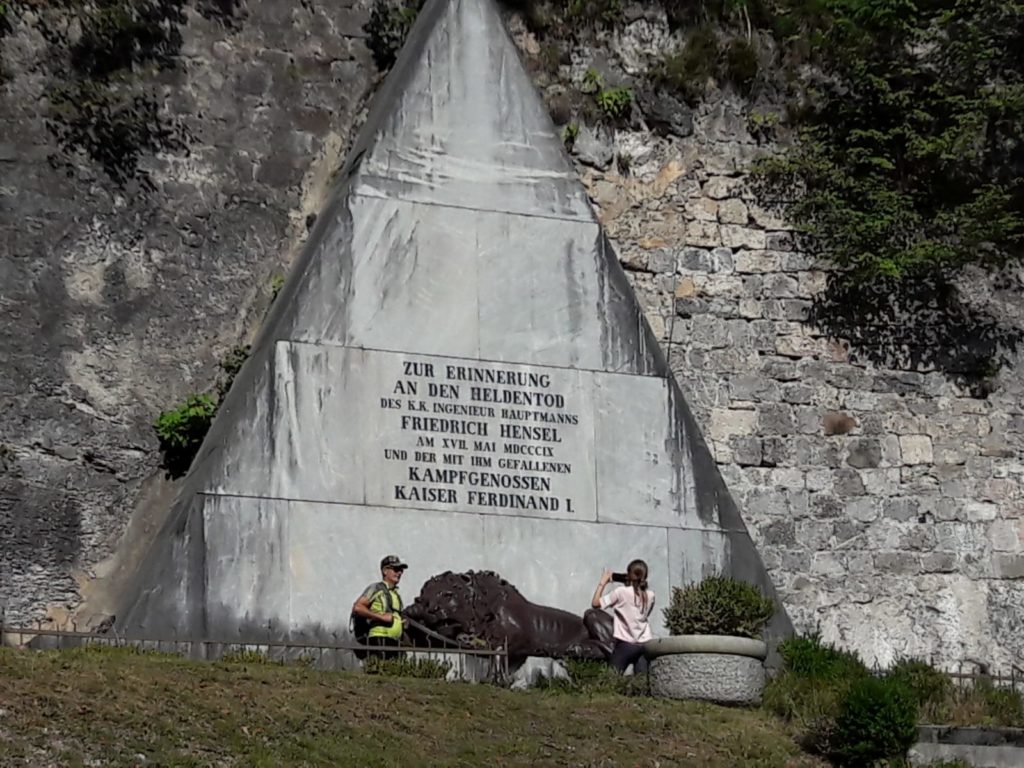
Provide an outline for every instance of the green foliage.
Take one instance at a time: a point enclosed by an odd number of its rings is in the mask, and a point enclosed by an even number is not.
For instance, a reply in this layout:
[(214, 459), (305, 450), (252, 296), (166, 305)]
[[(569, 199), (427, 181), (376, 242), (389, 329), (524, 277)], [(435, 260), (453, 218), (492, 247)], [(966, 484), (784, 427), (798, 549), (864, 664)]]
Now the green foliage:
[(270, 280), (271, 304), (275, 301), (281, 290), (285, 286), (286, 278), (282, 275), (276, 275)]
[(752, 110), (747, 117), (747, 130), (759, 143), (770, 140), (775, 136), (775, 132), (779, 124), (779, 115), (775, 112), (763, 112), (759, 110)]
[(595, 69), (591, 67), (585, 73), (580, 88), (580, 93), (591, 94), (596, 94), (603, 88), (603, 76)]
[(165, 468), (172, 477), (178, 477), (186, 472), (200, 447), (217, 411), (217, 404), (212, 397), (206, 394), (192, 394), (178, 407), (160, 414), (154, 425), (163, 455)]
[(142, 156), (161, 151), (182, 151), (187, 147), (188, 134), (183, 125), (162, 119), (158, 102), (148, 94), (130, 94), (102, 83), (86, 79), (57, 85), (49, 91), (50, 113), (47, 124), (63, 154), (68, 157), (83, 153), (102, 167), (112, 181), (121, 186), (133, 179), (147, 181), (139, 169)]
[(225, 376), (217, 382), (218, 401), (222, 402), (233, 382), (235, 377), (251, 353), (251, 345), (238, 345), (230, 350), (220, 362), (219, 366)]
[(943, 273), (969, 263), (997, 266), (1020, 255), (1024, 232), (1024, 63), (1016, 52), (1024, 48), (1024, 3), (1016, 0), (938, 1), (914, 4), (900, 0), (823, 0), (815, 16), (791, 14), (810, 45), (803, 51), (825, 75), (798, 81), (800, 141), (784, 154), (764, 162), (756, 169), (764, 199), (781, 201), (789, 218), (801, 228), (816, 251), (857, 276), (905, 279), (925, 273)]
[(241, 649), (227, 652), (220, 657), (219, 661), (226, 664), (265, 664), (272, 663), (266, 654), (262, 652), (249, 649)]
[(614, 24), (622, 18), (622, 0), (563, 0), (565, 7), (565, 15), (568, 20), (583, 23), (599, 22), (608, 25)]
[(78, 15), (81, 26), (81, 35), (70, 49), (72, 66), (80, 74), (93, 79), (105, 79), (118, 72), (131, 69), (136, 65), (153, 62), (163, 69), (173, 66), (182, 41), (179, 25), (185, 22), (184, 0), (108, 0), (82, 8)]
[(824, 643), (817, 632), (789, 638), (779, 644), (778, 651), (784, 662), (784, 669), (799, 677), (814, 680), (851, 680), (865, 676), (869, 673), (867, 668), (855, 653), (841, 650), (830, 644)]
[(404, 657), (387, 658), (375, 657), (370, 657), (365, 660), (363, 668), (365, 673), (389, 677), (399, 677), (429, 679), (445, 679), (452, 668), (452, 663), (448, 661), (439, 661), (431, 659), (420, 659)]
[(704, 95), (708, 82), (715, 74), (720, 53), (720, 47), (717, 35), (710, 26), (701, 26), (689, 32), (680, 52), (667, 55), (651, 74), (652, 79), (661, 86), (680, 95), (684, 100), (692, 104), (700, 100)]
[(1024, 698), (1021, 693), (1011, 688), (994, 686), (990, 681), (979, 681), (971, 691), (964, 693), (964, 698), (972, 698), (981, 702), (984, 713), (985, 724), (1006, 727), (1024, 727)]
[(827, 755), (833, 753), (835, 724), (842, 702), (853, 682), (870, 676), (869, 671), (856, 654), (840, 650), (822, 641), (818, 633), (792, 637), (779, 644), (778, 651), (783, 660), (783, 671), (767, 683), (763, 695), (763, 706), (786, 721), (794, 723), (801, 735), (801, 740), (806, 748), (815, 753)]
[(733, 84), (740, 93), (749, 93), (759, 71), (759, 60), (756, 48), (746, 38), (738, 37), (731, 40), (725, 50), (723, 69), (723, 75), (725, 80)]
[(563, 661), (568, 674), (568, 678), (553, 678), (543, 677), (539, 679), (535, 687), (540, 690), (556, 693), (593, 695), (598, 694), (617, 694), (629, 696), (646, 695), (648, 683), (646, 676), (624, 676), (604, 662), (597, 661), (568, 659)]
[(775, 606), (772, 600), (765, 596), (754, 585), (724, 577), (710, 577), (697, 584), (682, 588), (673, 588), (671, 603), (664, 611), (666, 625), (672, 635), (695, 634), (731, 635), (754, 638), (760, 636), (760, 631), (774, 613)]
[[(623, 16), (623, 0), (553, 0), (545, 3), (538, 0), (506, 0), (507, 4), (521, 8), (532, 30), (545, 29), (555, 26), (560, 26), (563, 32), (596, 26), (609, 27), (619, 23)], [(537, 25), (538, 20), (543, 25)]]
[(575, 123), (568, 123), (562, 130), (561, 137), (566, 149), (571, 150), (579, 134), (579, 125)]
[(235, 377), (250, 354), (250, 345), (238, 345), (229, 350), (218, 364), (223, 374), (215, 384), (216, 400), (209, 394), (192, 394), (177, 408), (161, 413), (154, 425), (160, 444), (165, 469), (171, 477), (179, 477), (187, 472), (206, 435), (219, 407), (233, 383)]
[(704, 97), (709, 82), (713, 80), (730, 84), (739, 92), (746, 95), (751, 92), (760, 70), (760, 57), (754, 44), (746, 36), (726, 34), (707, 23), (692, 28), (687, 32), (682, 48), (677, 52), (667, 55), (650, 74), (652, 80), (667, 89), (678, 94), (690, 104), (695, 104)]
[(841, 703), (831, 736), (834, 750), (833, 757), (839, 765), (851, 768), (869, 768), (881, 760), (902, 759), (917, 739), (917, 704), (913, 694), (897, 679), (867, 676), (853, 681)]
[(948, 676), (924, 662), (911, 659), (900, 660), (880, 678), (873, 676), (857, 656), (823, 643), (817, 633), (785, 640), (778, 648), (784, 663), (783, 672), (767, 683), (763, 698), (765, 708), (795, 725), (806, 749), (834, 758), (840, 765), (867, 766), (874, 760), (897, 757), (915, 737), (917, 721), (955, 725), (1024, 726), (1024, 707), (1021, 695), (1011, 689), (995, 687), (985, 679), (958, 691)]
[(768, 25), (775, 14), (779, 12), (778, 8), (769, 4), (766, 0), (661, 0), (670, 25), (674, 28), (690, 28), (701, 25), (714, 24), (721, 27), (735, 27), (749, 33), (753, 26), (762, 27)]
[(425, 0), (375, 0), (369, 21), (364, 26), (364, 30), (367, 34), (367, 44), (379, 69), (387, 70), (394, 64)]
[(920, 710), (928, 722), (944, 722), (948, 716), (950, 703), (954, 695), (954, 687), (950, 677), (923, 661), (912, 659), (901, 659), (888, 671), (886, 677), (903, 685), (914, 697)]
[(0, 0), (0, 39), (11, 31), (13, 24), (13, 9), (10, 3)]
[(601, 90), (595, 97), (596, 104), (605, 116), (614, 119), (628, 115), (633, 102), (633, 91), (624, 85), (612, 88)]
[[(155, 89), (136, 75), (142, 72), (176, 67), (182, 41), (180, 29), (185, 20), (184, 0), (107, 0), (96, 3), (66, 3), (61, 11), (62, 19), (59, 25), (51, 25), (44, 16), (39, 26), (51, 48), (49, 56), (58, 72), (46, 94), (50, 109), (46, 123), (60, 150), (50, 159), (55, 167), (65, 166), (71, 175), (76, 159), (82, 155), (100, 165), (113, 182), (121, 187), (134, 180), (151, 189), (147, 174), (140, 167), (141, 157), (157, 153), (185, 151), (190, 135), (182, 120), (164, 115)], [(72, 39), (66, 30), (76, 26), (81, 32)]]
[[(839, 718), (852, 693), (854, 685), (873, 676), (857, 656), (823, 643), (817, 633), (788, 639), (777, 648), (784, 663), (782, 672), (767, 683), (763, 696), (764, 708), (796, 726), (805, 747), (814, 753), (836, 757), (845, 748), (840, 746), (845, 732), (839, 731)], [(949, 676), (921, 661), (904, 658), (885, 673), (883, 683), (902, 689), (913, 704), (915, 720), (934, 724), (1024, 727), (1024, 703), (1020, 694), (1008, 688), (1000, 688), (983, 678), (972, 686), (957, 690)], [(891, 712), (894, 718), (887, 728), (890, 735), (906, 725), (904, 721)], [(890, 706), (900, 695), (886, 693), (885, 700), (875, 706)]]

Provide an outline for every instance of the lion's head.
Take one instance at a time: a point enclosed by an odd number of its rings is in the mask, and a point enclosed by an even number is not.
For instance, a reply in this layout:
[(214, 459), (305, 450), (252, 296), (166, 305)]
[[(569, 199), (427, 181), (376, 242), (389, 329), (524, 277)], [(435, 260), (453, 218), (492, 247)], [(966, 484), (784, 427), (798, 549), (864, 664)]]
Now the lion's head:
[(526, 602), (515, 587), (492, 571), (474, 571), (455, 573), (450, 571), (433, 577), (424, 584), (419, 595), (405, 612), (406, 616), (450, 640), (467, 637), (489, 640), (497, 639), (496, 633), (490, 631), (500, 608), (510, 602)]

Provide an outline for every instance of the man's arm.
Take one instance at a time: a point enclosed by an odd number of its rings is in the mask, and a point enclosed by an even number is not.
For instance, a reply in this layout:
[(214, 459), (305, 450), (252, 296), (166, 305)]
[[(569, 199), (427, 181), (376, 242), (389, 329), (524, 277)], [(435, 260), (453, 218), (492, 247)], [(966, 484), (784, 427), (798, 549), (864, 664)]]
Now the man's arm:
[(381, 622), (385, 624), (391, 624), (393, 620), (392, 614), (388, 613), (378, 613), (372, 610), (371, 605), (371, 601), (374, 594), (372, 591), (368, 590), (355, 601), (352, 608), (352, 612), (359, 616), (367, 619)]

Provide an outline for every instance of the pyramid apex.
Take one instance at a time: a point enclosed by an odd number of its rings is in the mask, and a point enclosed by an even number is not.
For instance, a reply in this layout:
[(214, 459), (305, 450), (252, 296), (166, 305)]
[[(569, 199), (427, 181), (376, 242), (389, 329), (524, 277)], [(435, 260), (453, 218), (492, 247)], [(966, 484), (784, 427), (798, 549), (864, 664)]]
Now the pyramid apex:
[(357, 194), (458, 207), (591, 221), (594, 216), (555, 126), (525, 70), (493, 0), (428, 0), (379, 96), (353, 152), (353, 189)]

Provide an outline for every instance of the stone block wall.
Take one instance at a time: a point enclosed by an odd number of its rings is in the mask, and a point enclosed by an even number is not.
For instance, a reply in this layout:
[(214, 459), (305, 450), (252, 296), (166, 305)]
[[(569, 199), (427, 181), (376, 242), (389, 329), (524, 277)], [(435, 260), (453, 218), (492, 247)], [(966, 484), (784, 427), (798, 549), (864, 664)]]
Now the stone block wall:
[[(946, 663), (972, 658), (1005, 665), (1020, 660), (1024, 648), (1024, 358), (997, 376), (987, 397), (977, 397), (940, 370), (897, 368), (860, 358), (847, 339), (831, 338), (807, 319), (813, 300), (827, 288), (828, 268), (799, 252), (791, 227), (757, 202), (747, 187), (744, 168), (765, 149), (746, 133), (743, 103), (723, 95), (701, 108), (692, 136), (663, 138), (644, 131), (619, 131), (612, 141), (616, 155), (628, 154), (629, 173), (580, 165), (588, 189), (654, 329), (797, 627), (859, 650), (868, 661), (884, 665), (907, 653)], [(973, 276), (977, 284), (960, 286), (1006, 323), (1021, 328), (1019, 289), (985, 290), (985, 277)]]

